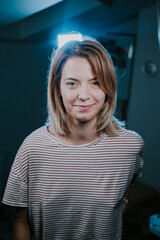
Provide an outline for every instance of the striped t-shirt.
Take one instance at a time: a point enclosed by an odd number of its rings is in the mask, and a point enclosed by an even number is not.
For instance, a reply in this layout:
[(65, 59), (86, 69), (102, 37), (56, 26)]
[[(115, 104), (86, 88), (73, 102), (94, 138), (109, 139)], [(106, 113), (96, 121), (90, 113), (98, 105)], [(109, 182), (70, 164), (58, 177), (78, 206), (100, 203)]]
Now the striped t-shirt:
[(93, 142), (83, 145), (68, 145), (61, 142), (52, 136), (48, 131), (45, 125), (34, 132), (25, 139), (17, 154), (10, 173), (3, 200), (3, 203), (8, 205), (28, 208), (29, 218), (31, 229), (34, 239), (55, 240), (120, 240), (122, 233), (122, 214), (123, 198), (126, 191), (134, 176), (138, 176), (142, 169), (142, 165), (143, 140), (138, 134), (132, 131), (121, 129), (118, 132), (119, 136), (111, 137), (105, 134)]

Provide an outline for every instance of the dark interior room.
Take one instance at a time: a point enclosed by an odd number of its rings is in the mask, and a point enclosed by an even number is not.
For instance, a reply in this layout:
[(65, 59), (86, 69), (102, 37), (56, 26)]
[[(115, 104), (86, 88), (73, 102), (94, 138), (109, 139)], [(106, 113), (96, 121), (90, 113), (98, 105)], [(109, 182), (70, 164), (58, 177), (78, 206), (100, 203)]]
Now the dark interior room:
[(24, 139), (32, 132), (45, 124), (47, 116), (47, 84), (48, 72), (52, 50), (57, 48), (59, 35), (78, 33), (96, 38), (108, 51), (112, 58), (116, 71), (118, 84), (117, 101), (115, 116), (119, 119), (126, 122), (126, 128), (138, 132), (144, 140), (145, 144), (143, 173), (141, 177), (137, 178), (129, 196), (128, 203), (123, 215), (123, 240), (160, 240), (160, 139), (160, 106), (160, 33), (160, 0), (70, 0), (48, 0), (44, 1), (22, 0), (0, 0), (0, 74), (1, 78), (0, 99), (1, 118), (0, 127), (0, 240), (12, 240), (12, 227), (14, 208), (3, 204), (2, 199), (10, 170), (17, 151)]

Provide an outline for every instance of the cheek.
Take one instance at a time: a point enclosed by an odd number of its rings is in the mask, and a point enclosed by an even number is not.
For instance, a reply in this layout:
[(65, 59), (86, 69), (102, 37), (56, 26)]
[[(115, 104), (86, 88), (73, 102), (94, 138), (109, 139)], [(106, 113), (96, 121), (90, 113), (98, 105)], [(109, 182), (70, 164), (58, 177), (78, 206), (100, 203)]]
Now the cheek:
[(61, 96), (63, 100), (69, 103), (70, 102), (72, 102), (76, 100), (77, 99), (77, 95), (76, 91), (68, 89), (64, 89), (62, 88), (61, 92)]
[(75, 95), (71, 94), (71, 92), (69, 91), (65, 92), (67, 91), (63, 92), (62, 92), (61, 96), (63, 104), (66, 110), (68, 109), (69, 110), (70, 108), (70, 111), (74, 103), (76, 98)]
[(64, 102), (68, 103), (72, 101), (73, 98), (71, 94), (67, 93), (61, 95)]
[(103, 105), (105, 103), (106, 99), (106, 94), (105, 93), (100, 91), (99, 93), (98, 91), (96, 97), (97, 95), (97, 99), (99, 102), (100, 103)]

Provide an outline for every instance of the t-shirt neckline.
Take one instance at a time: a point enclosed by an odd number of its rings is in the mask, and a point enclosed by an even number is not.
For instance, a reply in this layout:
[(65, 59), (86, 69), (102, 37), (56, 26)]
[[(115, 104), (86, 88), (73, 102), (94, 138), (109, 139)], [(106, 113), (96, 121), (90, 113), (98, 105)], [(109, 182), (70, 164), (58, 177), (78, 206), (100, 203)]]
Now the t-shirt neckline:
[(64, 146), (74, 148), (81, 148), (90, 146), (95, 145), (103, 139), (106, 134), (105, 133), (100, 136), (100, 137), (93, 141), (85, 144), (79, 145), (74, 145), (65, 143), (55, 137), (49, 132), (47, 128), (49, 126), (44, 126), (44, 129), (47, 135), (53, 140), (57, 143)]

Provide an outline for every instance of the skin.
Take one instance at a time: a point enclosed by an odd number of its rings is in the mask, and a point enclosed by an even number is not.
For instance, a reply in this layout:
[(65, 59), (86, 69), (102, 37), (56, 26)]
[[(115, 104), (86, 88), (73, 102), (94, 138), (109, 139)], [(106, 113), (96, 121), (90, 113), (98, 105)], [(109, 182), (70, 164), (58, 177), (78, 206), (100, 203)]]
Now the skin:
[(103, 105), (105, 100), (105, 94), (100, 87), (97, 77), (93, 75), (91, 67), (88, 61), (84, 58), (77, 57), (73, 57), (67, 61), (63, 68), (60, 87), (61, 94), (66, 111), (71, 117), (73, 121), (76, 126), (80, 126), (81, 123), (87, 123), (91, 124), (92, 123), (96, 124), (97, 119), (96, 117)]
[(14, 220), (13, 229), (13, 240), (31, 240), (31, 233), (29, 225), (28, 214), (27, 208), (26, 208), (19, 207), (15, 208)]

